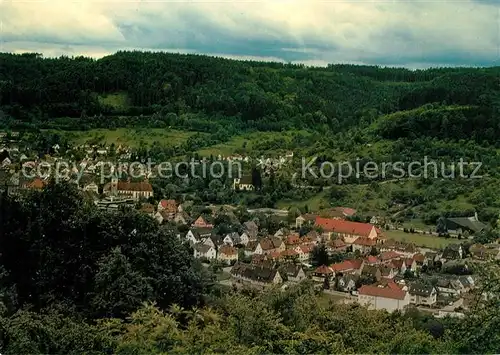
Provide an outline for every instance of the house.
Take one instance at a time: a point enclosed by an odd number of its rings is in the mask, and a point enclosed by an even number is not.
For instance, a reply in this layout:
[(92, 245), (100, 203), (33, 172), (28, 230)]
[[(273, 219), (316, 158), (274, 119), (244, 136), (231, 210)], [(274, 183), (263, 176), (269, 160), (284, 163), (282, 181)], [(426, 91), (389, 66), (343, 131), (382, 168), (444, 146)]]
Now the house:
[(327, 250), (330, 254), (335, 253), (341, 253), (346, 252), (346, 251), (348, 247), (347, 244), (341, 239), (337, 238), (328, 242), (326, 245)]
[(299, 261), (302, 262), (306, 262), (310, 259), (310, 255), (314, 247), (313, 245), (301, 245), (296, 248), (299, 257)]
[(337, 290), (344, 292), (350, 292), (356, 290), (356, 283), (359, 278), (359, 276), (355, 274), (345, 274), (347, 275), (343, 275), (338, 278), (336, 286)]
[(370, 309), (384, 310), (391, 312), (398, 310), (404, 310), (410, 303), (410, 295), (394, 283), (390, 283), (386, 286), (381, 286), (363, 285), (358, 291), (358, 301), (361, 305), (366, 306)]
[(243, 223), (244, 231), (246, 234), (247, 232), (248, 237), (252, 239), (257, 237), (258, 231), (259, 229), (257, 225), (254, 221), (248, 221)]
[(235, 248), (229, 245), (224, 245), (219, 248), (219, 250), (217, 258), (218, 260), (224, 263), (229, 264), (238, 260), (238, 249)]
[(257, 241), (249, 241), (246, 246), (245, 245), (244, 252), (245, 256), (253, 256), (259, 242)]
[(197, 219), (193, 222), (192, 227), (199, 228), (213, 228), (213, 225), (209, 223), (200, 215)]
[(364, 265), (363, 260), (345, 260), (345, 261), (338, 263), (337, 263), (330, 265), (330, 269), (333, 270), (335, 276), (342, 275), (346, 273), (355, 273), (359, 274), (363, 268)]
[(436, 287), (438, 291), (438, 295), (439, 294), (447, 296), (459, 296), (461, 293), (462, 285), (458, 282), (454, 280), (445, 278), (439, 278), (437, 282)]
[(326, 265), (322, 265), (315, 269), (312, 275), (312, 279), (315, 281), (320, 282), (324, 282), (325, 278), (330, 279), (334, 276), (334, 271)]
[(177, 212), (177, 205), (176, 201), (172, 199), (168, 200), (167, 200), (162, 199), (158, 204), (157, 209), (159, 211), (166, 211), (166, 212), (169, 217), (169, 219), (173, 219), (175, 215)]
[(234, 233), (229, 233), (224, 237), (223, 242), (228, 245), (233, 246), (237, 244), (238, 244), (240, 237), (238, 233), (236, 232), (232, 232)]
[(168, 221), (170, 216), (170, 215), (167, 211), (163, 210), (162, 211), (158, 211), (154, 214), (154, 218), (158, 221), (158, 223), (162, 224), (164, 221)]
[(113, 177), (110, 184), (106, 184), (104, 188), (105, 192), (114, 196), (118, 196), (129, 197), (137, 201), (141, 199), (147, 199), (153, 196), (153, 191), (152, 186), (147, 180), (139, 182), (130, 182), (130, 180), (124, 181), (119, 181), (117, 177)]
[(463, 234), (466, 232), (472, 235), (477, 234), (486, 229), (487, 227), (486, 225), (478, 220), (477, 211), (474, 216), (470, 217), (446, 218), (445, 221), (446, 227), (448, 231), (457, 234)]
[(181, 212), (176, 213), (173, 220), (174, 220), (175, 223), (184, 225), (188, 224), (189, 218), (189, 217), (187, 214), (187, 213), (181, 211)]
[(462, 287), (462, 292), (469, 292), (475, 285), (473, 277), (469, 275), (467, 276), (459, 276), (457, 280), (460, 284)]
[(193, 245), (198, 243), (201, 242), (201, 238), (198, 233), (197, 233), (193, 230), (189, 230), (186, 235), (185, 238), (185, 239), (189, 244)]
[(243, 286), (247, 285), (250, 286), (265, 287), (271, 285), (278, 285), (283, 283), (283, 279), (277, 269), (254, 265), (249, 264), (245, 264), (237, 262), (233, 267), (230, 272), (233, 279), (233, 285), (238, 286)]
[(300, 229), (304, 224), (308, 224), (310, 225), (314, 224), (317, 216), (313, 214), (305, 214), (298, 216), (295, 220), (295, 224), (297, 229)]
[(271, 238), (267, 238), (261, 239), (258, 243), (254, 252), (256, 254), (270, 254), (273, 252), (279, 252), (279, 253), (283, 252), (286, 248), (284, 243), (281, 239), (274, 237), (269, 237)]
[(194, 257), (197, 258), (204, 258), (210, 260), (215, 260), (217, 256), (217, 253), (215, 248), (209, 245), (203, 243), (199, 243), (194, 245)]
[(463, 249), (461, 245), (457, 244), (451, 244), (445, 247), (442, 255), (442, 259), (449, 260), (462, 259), (463, 257)]
[(385, 263), (389, 262), (393, 260), (401, 259), (402, 255), (400, 253), (393, 251), (386, 251), (388, 252), (383, 252), (378, 256), (379, 260), (383, 263)]
[(244, 175), (239, 178), (235, 178), (233, 181), (233, 190), (240, 190), (251, 191), (255, 189), (255, 187), (253, 184), (252, 180), (252, 176), (248, 175)]
[(306, 279), (306, 275), (303, 269), (300, 265), (296, 265), (291, 263), (289, 263), (284, 267), (284, 271), (286, 274), (289, 282), (299, 282), (305, 279)]
[(410, 303), (417, 305), (423, 305), (431, 307), (436, 304), (437, 300), (437, 296), (438, 292), (434, 286), (420, 282), (414, 282), (410, 284), (408, 291), (410, 295)]
[(354, 251), (358, 250), (359, 251), (363, 254), (367, 254), (371, 251), (373, 247), (375, 247), (377, 243), (376, 239), (372, 239), (365, 237), (357, 237), (352, 243), (352, 250)]
[(243, 232), (239, 237), (239, 243), (237, 243), (235, 244), (240, 244), (244, 246), (245, 246), (249, 243), (250, 239), (247, 233), (245, 232)]
[(358, 238), (361, 237), (372, 239), (376, 239), (378, 236), (378, 232), (375, 226), (365, 223), (354, 222), (320, 217), (316, 217), (315, 225), (323, 230), (324, 233), (330, 237), (342, 238), (346, 243), (351, 244)]

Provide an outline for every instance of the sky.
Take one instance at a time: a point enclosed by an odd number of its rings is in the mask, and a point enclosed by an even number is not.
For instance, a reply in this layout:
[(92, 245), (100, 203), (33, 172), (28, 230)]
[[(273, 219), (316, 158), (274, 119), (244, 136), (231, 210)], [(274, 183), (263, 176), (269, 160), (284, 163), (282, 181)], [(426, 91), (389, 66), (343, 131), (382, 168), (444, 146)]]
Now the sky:
[(170, 0), (132, 1), (110, 0), (106, 1), (84, 0), (0, 0), (0, 52), (37, 52), (49, 57), (64, 55), (72, 56), (83, 55), (97, 58), (122, 50), (143, 50), (206, 54), (231, 58), (299, 63), (320, 66), (330, 63), (344, 63), (421, 68), (441, 66), (487, 66), (500, 65), (500, 0), (406, 0), (343, 0), (318, 1), (312, 0), (290, 1), (176, 1)]

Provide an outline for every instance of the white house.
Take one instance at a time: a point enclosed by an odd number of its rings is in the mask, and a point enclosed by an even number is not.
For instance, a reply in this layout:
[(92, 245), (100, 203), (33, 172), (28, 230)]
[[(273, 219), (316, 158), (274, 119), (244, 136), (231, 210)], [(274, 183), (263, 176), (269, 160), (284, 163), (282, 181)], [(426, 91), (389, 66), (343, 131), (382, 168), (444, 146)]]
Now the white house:
[(389, 283), (388, 286), (383, 286), (363, 285), (358, 291), (358, 302), (362, 305), (366, 306), (370, 309), (385, 310), (392, 312), (396, 310), (402, 310), (410, 304), (410, 294), (407, 292), (402, 290), (394, 283)]
[(418, 282), (411, 284), (408, 291), (410, 295), (410, 303), (417, 305), (431, 306), (437, 303), (437, 291), (434, 286), (430, 285), (422, 284)]
[(197, 258), (205, 258), (209, 260), (213, 260), (216, 259), (217, 255), (216, 249), (208, 245), (200, 243), (199, 243), (194, 246), (194, 257)]

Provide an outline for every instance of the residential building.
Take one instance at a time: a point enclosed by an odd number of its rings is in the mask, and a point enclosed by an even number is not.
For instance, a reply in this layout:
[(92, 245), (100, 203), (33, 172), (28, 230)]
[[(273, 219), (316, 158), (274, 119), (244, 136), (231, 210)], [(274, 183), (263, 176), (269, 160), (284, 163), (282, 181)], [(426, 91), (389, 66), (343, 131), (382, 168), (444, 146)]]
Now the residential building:
[(290, 263), (286, 264), (284, 268), (284, 271), (286, 274), (289, 282), (299, 282), (305, 279), (306, 279), (306, 275), (302, 267), (299, 265), (298, 265)]
[(477, 212), (475, 215), (471, 217), (467, 217), (447, 218), (445, 220), (447, 230), (452, 233), (459, 234), (470, 233), (468, 234), (474, 235), (479, 233), (488, 227), (483, 223), (478, 220)]
[(83, 187), (83, 191), (90, 192), (95, 193), (93, 194), (97, 194), (99, 193), (99, 189), (98, 185), (95, 182), (91, 182)]
[(398, 310), (404, 310), (410, 303), (410, 294), (402, 290), (399, 286), (394, 283), (390, 283), (386, 286), (381, 286), (363, 285), (358, 291), (358, 302), (362, 305), (366, 306), (370, 309), (384, 310), (391, 312)]
[(161, 211), (165, 211), (170, 220), (174, 218), (176, 213), (177, 213), (177, 204), (175, 200), (171, 199), (169, 200), (161, 200), (158, 204), (157, 208), (159, 212)]
[(271, 237), (269, 238), (265, 238), (260, 240), (258, 243), (254, 252), (256, 254), (270, 254), (274, 252), (278, 252), (279, 253), (283, 252), (286, 248), (284, 242), (280, 239), (275, 237)]
[(197, 258), (204, 258), (209, 260), (213, 260), (217, 258), (217, 253), (215, 248), (210, 245), (208, 245), (203, 243), (199, 243), (194, 245), (194, 257)]
[(410, 284), (408, 291), (410, 295), (410, 303), (417, 305), (422, 305), (431, 307), (436, 304), (437, 300), (437, 294), (438, 294), (437, 290), (434, 286), (420, 282), (415, 282)]
[(377, 242), (376, 238), (372, 239), (365, 237), (357, 237), (352, 243), (352, 250), (355, 251), (360, 251), (360, 253), (365, 254), (369, 253), (372, 249), (376, 246)]
[(340, 276), (337, 281), (336, 286), (337, 290), (344, 292), (350, 292), (356, 290), (356, 283), (359, 278), (359, 275), (353, 274), (345, 274), (347, 275)]
[(222, 262), (228, 264), (238, 261), (238, 249), (235, 248), (229, 245), (222, 245), (219, 249), (217, 259)]
[(192, 227), (199, 228), (213, 228), (213, 226), (212, 224), (207, 222), (203, 217), (204, 216), (200, 216), (193, 222)]
[(270, 268), (263, 266), (258, 266), (249, 264), (245, 264), (237, 262), (231, 270), (231, 275), (233, 279), (233, 285), (238, 286), (252, 286), (262, 288), (272, 285), (278, 285), (283, 283), (283, 279), (280, 274), (278, 270), (274, 268)]

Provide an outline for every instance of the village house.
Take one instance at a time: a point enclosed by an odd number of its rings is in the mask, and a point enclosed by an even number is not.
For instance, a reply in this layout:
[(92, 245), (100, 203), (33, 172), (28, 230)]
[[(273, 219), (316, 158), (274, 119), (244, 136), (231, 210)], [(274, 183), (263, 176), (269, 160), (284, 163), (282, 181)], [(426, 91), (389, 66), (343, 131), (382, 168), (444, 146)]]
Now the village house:
[(441, 257), (441, 259), (447, 260), (451, 260), (462, 259), (464, 255), (462, 246), (458, 244), (450, 244), (445, 248)]
[(361, 275), (365, 277), (371, 278), (376, 282), (380, 281), (382, 277), (381, 267), (377, 266), (369, 265), (364, 265), (362, 269), (361, 270)]
[(161, 224), (169, 220), (170, 214), (167, 212), (169, 211), (161, 210), (163, 211), (158, 211), (154, 214), (154, 218)]
[(410, 295), (410, 303), (417, 305), (422, 305), (431, 307), (436, 304), (437, 300), (437, 291), (435, 287), (431, 285), (420, 282), (415, 282), (410, 284), (408, 291)]
[(338, 253), (342, 253), (346, 252), (348, 247), (346, 243), (341, 239), (337, 238), (330, 241), (326, 243), (326, 248), (329, 254)]
[(371, 252), (370, 251), (376, 246), (377, 243), (377, 239), (372, 239), (365, 237), (360, 237), (355, 240), (354, 240), (352, 244), (352, 248), (353, 252), (358, 251), (362, 254), (366, 254)]
[(450, 279), (446, 278), (439, 278), (437, 282), (436, 286), (438, 293), (438, 294), (451, 297), (458, 297), (461, 293), (462, 285), (458, 282), (455, 280)]
[(244, 231), (248, 236), (250, 239), (251, 240), (257, 237), (259, 229), (257, 225), (254, 221), (248, 221), (243, 223)]
[(192, 245), (194, 245), (201, 242), (201, 238), (198, 233), (197, 234), (194, 230), (190, 230), (186, 233), (185, 240), (185, 241)]
[(260, 240), (258, 243), (254, 252), (256, 254), (270, 254), (274, 252), (278, 252), (279, 253), (283, 252), (286, 248), (284, 242), (280, 239), (275, 237), (271, 237), (269, 238), (265, 238)]
[(213, 225), (207, 222), (203, 217), (204, 216), (200, 216), (193, 222), (192, 227), (197, 228), (213, 228)]
[(244, 252), (245, 256), (250, 257), (248, 256), (253, 256), (258, 244), (259, 244), (258, 241), (249, 241), (246, 246), (245, 245)]
[(363, 260), (355, 259), (353, 260), (346, 260), (342, 262), (330, 265), (330, 269), (334, 271), (334, 276), (343, 275), (349, 273), (353, 273), (360, 274), (362, 269), (364, 268), (364, 264)]
[(172, 199), (168, 200), (166, 200), (162, 199), (158, 204), (157, 208), (158, 212), (165, 211), (167, 216), (169, 220), (173, 219), (175, 215), (177, 212), (177, 205), (176, 201)]
[(187, 225), (189, 221), (189, 215), (185, 212), (182, 211), (175, 214), (173, 221), (178, 224)]
[(312, 274), (312, 280), (318, 282), (324, 282), (325, 278), (331, 280), (334, 276), (334, 271), (329, 267), (325, 265), (322, 265), (317, 268), (316, 268)]
[(240, 238), (238, 233), (237, 232), (227, 233), (223, 240), (224, 243), (231, 246), (238, 244)]
[(336, 288), (338, 290), (342, 292), (350, 292), (356, 290), (356, 283), (359, 279), (359, 275), (355, 274), (348, 274), (341, 276), (337, 279)]
[(222, 262), (226, 264), (231, 264), (232, 262), (236, 262), (238, 259), (238, 249), (235, 248), (229, 245), (222, 245), (219, 249), (217, 259)]
[(217, 257), (217, 253), (215, 248), (210, 245), (208, 245), (203, 243), (199, 243), (194, 245), (194, 257), (197, 258), (202, 258), (210, 260), (215, 260)]
[(237, 262), (231, 270), (231, 275), (233, 279), (233, 285), (237, 286), (249, 286), (261, 288), (272, 285), (278, 285), (283, 283), (283, 279), (277, 269), (260, 266), (253, 265), (249, 264), (245, 264)]
[(305, 279), (306, 279), (306, 275), (302, 267), (299, 265), (289, 263), (285, 265), (284, 270), (285, 273), (289, 282), (299, 282)]
[(352, 244), (357, 238), (362, 237), (370, 239), (376, 239), (379, 234), (375, 226), (365, 223), (354, 222), (320, 217), (316, 217), (315, 226), (321, 228), (324, 234), (330, 238), (341, 238), (348, 244)]
[(410, 294), (402, 290), (399, 286), (394, 283), (388, 283), (387, 286), (383, 286), (363, 285), (358, 291), (358, 301), (361, 305), (366, 306), (370, 309), (385, 310), (389, 312), (393, 312), (397, 310), (404, 310), (410, 303)]

